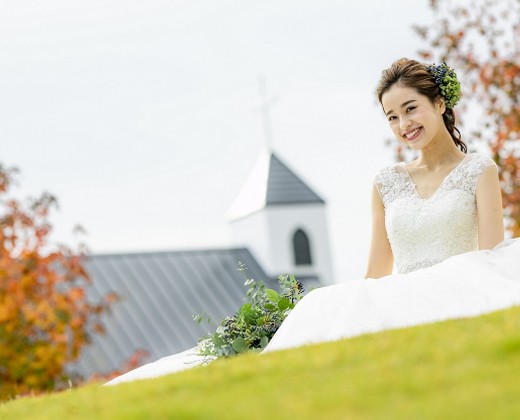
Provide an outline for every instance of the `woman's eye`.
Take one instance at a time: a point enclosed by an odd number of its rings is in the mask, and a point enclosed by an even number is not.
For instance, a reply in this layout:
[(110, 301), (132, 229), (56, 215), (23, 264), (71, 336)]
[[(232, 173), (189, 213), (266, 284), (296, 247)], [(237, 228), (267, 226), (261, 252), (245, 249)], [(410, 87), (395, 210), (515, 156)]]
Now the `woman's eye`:
[(390, 121), (390, 122), (394, 120), (395, 120), (396, 117), (394, 116), (390, 116), (389, 118), (388, 116), (388, 121)]
[(406, 111), (409, 112), (415, 109), (417, 107), (415, 106), (411, 106), (407, 108)]

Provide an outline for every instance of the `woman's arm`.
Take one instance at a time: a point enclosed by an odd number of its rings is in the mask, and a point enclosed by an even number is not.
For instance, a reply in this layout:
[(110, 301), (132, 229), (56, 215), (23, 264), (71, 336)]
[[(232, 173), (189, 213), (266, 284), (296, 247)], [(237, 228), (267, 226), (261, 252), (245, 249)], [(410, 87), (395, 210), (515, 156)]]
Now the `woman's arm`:
[(491, 249), (504, 240), (503, 214), (501, 192), (499, 183), (498, 174), (496, 166), (490, 166), (481, 174), (477, 185), (476, 196), (478, 219), (478, 233), (479, 249)]
[(365, 278), (378, 278), (383, 277), (392, 273), (393, 263), (393, 256), (387, 236), (385, 223), (384, 206), (376, 186), (374, 183), (372, 194), (372, 233), (370, 250), (367, 269)]

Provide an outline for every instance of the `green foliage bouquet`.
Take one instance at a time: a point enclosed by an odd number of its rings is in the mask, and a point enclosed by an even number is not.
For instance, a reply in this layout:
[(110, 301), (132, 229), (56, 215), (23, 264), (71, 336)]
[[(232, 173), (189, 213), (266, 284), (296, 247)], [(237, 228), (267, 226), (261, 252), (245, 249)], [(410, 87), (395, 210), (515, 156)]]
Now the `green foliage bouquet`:
[[(225, 317), (220, 323), (213, 334), (208, 333), (199, 340), (199, 350), (200, 354), (209, 358), (227, 357), (248, 351), (261, 351), (268, 343), (289, 313), (301, 298), (304, 291), (302, 284), (295, 279), (293, 275), (279, 276), (280, 293), (272, 289), (266, 288), (263, 282), (247, 278), (245, 265), (239, 262), (239, 269), (244, 275), (246, 279), (245, 284), (248, 288), (244, 303), (233, 316)], [(193, 317), (199, 325), (205, 319), (211, 323), (211, 318), (203, 313)]]

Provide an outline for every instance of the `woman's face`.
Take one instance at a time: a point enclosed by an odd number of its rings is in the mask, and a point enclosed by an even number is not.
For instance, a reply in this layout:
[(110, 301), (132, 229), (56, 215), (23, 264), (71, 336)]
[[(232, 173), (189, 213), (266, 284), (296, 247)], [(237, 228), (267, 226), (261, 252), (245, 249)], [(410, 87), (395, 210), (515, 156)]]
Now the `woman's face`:
[(434, 104), (425, 96), (418, 93), (415, 89), (404, 87), (394, 84), (390, 89), (383, 94), (381, 102), (390, 127), (397, 139), (403, 142), (413, 149), (419, 150), (428, 145), (441, 134), (445, 127), (442, 116), (445, 110), (444, 100), (440, 99)]

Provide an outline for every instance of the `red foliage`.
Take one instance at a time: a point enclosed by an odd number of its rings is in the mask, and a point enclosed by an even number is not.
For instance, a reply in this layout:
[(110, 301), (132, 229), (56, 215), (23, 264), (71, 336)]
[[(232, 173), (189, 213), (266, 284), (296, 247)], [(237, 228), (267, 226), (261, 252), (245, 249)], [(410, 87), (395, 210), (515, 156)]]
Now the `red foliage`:
[(125, 360), (120, 368), (107, 373), (96, 373), (92, 375), (88, 382), (106, 382), (111, 380), (142, 365), (144, 361), (149, 357), (149, 352), (142, 349), (138, 349), (127, 359)]
[(46, 192), (26, 205), (8, 196), (16, 170), (6, 169), (0, 165), (0, 385), (0, 400), (20, 395), (63, 388), (68, 383), (64, 366), (77, 359), (83, 346), (90, 342), (89, 331), (103, 332), (100, 316), (116, 298), (116, 294), (109, 294), (99, 303), (90, 303), (87, 299), (84, 287), (91, 281), (82, 261), (83, 251), (75, 252), (64, 245), (51, 249), (47, 241), (51, 228), (48, 218), (50, 208), (57, 203), (55, 198)]
[(422, 58), (430, 62), (446, 61), (450, 66), (455, 68), (463, 85), (464, 97), (462, 112), (466, 109), (464, 104), (475, 103), (481, 112), (480, 126), (472, 133), (474, 137), (488, 147), (495, 161), (498, 165), (505, 213), (508, 223), (508, 230), (514, 236), (520, 236), (520, 24), (518, 20), (520, 13), (520, 0), (482, 0), (464, 1), (430, 0), (430, 6), (434, 13), (434, 20), (429, 26), (415, 27), (416, 33), (428, 43), (429, 48), (418, 52)]

